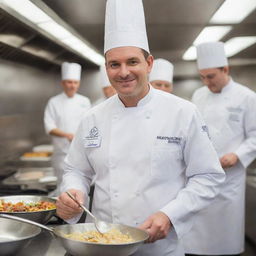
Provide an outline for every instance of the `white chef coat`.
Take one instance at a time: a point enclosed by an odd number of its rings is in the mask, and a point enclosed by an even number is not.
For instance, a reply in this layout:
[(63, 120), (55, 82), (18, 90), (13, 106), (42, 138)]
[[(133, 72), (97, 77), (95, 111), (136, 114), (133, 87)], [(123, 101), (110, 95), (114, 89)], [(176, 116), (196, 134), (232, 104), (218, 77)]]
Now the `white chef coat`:
[[(91, 106), (90, 100), (86, 97), (76, 93), (73, 97), (68, 97), (64, 92), (60, 94), (53, 97), (49, 100), (45, 110), (44, 119), (45, 129), (48, 134), (53, 129), (57, 128), (65, 132), (74, 134), (78, 127), (80, 122), (88, 110)], [(54, 151), (52, 159), (52, 163), (55, 170), (55, 173), (58, 178), (58, 184), (61, 180), (63, 175), (63, 167), (64, 159), (68, 151), (70, 145), (70, 141), (66, 138), (56, 136), (52, 136)]]
[(149, 93), (139, 101), (137, 107), (126, 108), (116, 94), (101, 104), (91, 109), (81, 123), (65, 160), (66, 166), (61, 191), (73, 188), (79, 189), (88, 194), (91, 180), (95, 173), (95, 187), (92, 211), (99, 218), (108, 222), (121, 223), (133, 226), (137, 226), (142, 223), (152, 214), (160, 210), (168, 215), (174, 227), (166, 239), (160, 240), (152, 244), (143, 245), (136, 255), (143, 256), (180, 256), (184, 254), (177, 237), (180, 237), (190, 229), (193, 223), (193, 216), (201, 209), (208, 205), (218, 193), (220, 184), (224, 181), (225, 175), (220, 165), (215, 151), (208, 137), (205, 127), (195, 106), (191, 103), (175, 96), (155, 89), (151, 87)]
[(244, 249), (244, 215), (246, 167), (253, 161), (256, 156), (256, 94), (248, 88), (237, 83), (230, 79), (229, 83), (222, 89), (221, 93), (212, 93), (207, 86), (200, 88), (194, 93), (192, 101), (197, 105), (209, 129), (209, 133), (219, 157), (220, 158), (225, 154), (233, 152), (238, 155), (239, 161), (234, 167), (226, 169), (226, 181), (221, 187), (221, 192), (209, 207), (201, 211), (198, 215), (196, 224), (188, 234), (183, 238), (185, 252), (195, 254), (204, 254), (208, 255), (217, 254), (240, 254)]

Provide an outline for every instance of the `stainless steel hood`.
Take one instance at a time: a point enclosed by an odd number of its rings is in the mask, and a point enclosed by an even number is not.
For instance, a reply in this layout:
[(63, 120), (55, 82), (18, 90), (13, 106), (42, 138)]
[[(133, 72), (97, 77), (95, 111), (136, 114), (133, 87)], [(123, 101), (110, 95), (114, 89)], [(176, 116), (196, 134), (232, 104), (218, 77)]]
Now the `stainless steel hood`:
[(58, 69), (60, 64), (64, 61), (77, 62), (84, 66), (88, 69), (93, 69), (97, 68), (97, 65), (84, 58), (62, 46), (55, 41), (48, 38), (13, 16), (8, 13), (4, 10), (0, 8), (0, 58), (16, 62), (22, 63), (42, 69), (46, 70), (53, 69)]

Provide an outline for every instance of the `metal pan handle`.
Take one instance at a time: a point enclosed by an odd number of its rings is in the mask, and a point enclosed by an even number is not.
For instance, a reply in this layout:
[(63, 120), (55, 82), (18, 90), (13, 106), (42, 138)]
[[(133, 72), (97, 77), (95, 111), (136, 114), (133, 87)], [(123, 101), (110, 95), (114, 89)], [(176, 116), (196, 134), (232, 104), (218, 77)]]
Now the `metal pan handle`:
[(41, 228), (51, 232), (54, 233), (54, 230), (53, 229), (39, 223), (26, 219), (15, 216), (10, 215), (6, 214), (0, 214), (0, 217), (8, 219), (12, 219), (18, 221), (26, 223), (37, 226)]

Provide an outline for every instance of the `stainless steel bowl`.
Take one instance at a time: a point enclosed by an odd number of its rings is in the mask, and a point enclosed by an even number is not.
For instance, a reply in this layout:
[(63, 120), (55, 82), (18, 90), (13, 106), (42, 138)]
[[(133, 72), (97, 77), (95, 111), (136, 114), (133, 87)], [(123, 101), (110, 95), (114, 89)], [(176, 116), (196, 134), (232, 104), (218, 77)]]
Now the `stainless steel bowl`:
[(144, 243), (144, 241), (148, 239), (148, 235), (146, 232), (135, 227), (128, 226), (121, 224), (111, 224), (111, 228), (119, 230), (124, 234), (128, 234), (132, 237), (134, 241), (129, 243), (117, 244), (105, 244), (89, 242), (83, 242), (68, 238), (65, 237), (64, 234), (67, 234), (79, 232), (83, 232), (95, 230), (95, 225), (92, 223), (80, 223), (82, 224), (68, 225), (62, 225), (54, 228), (54, 232), (61, 242), (62, 246), (72, 255), (79, 256), (98, 256), (102, 255), (107, 256), (127, 256), (132, 254), (136, 252), (140, 246)]
[(19, 221), (12, 220), (1, 218), (0, 219), (0, 255), (5, 256), (10, 255), (8, 256), (14, 255), (29, 243), (30, 240), (36, 236), (41, 232), (41, 228), (28, 224), (19, 222)]
[[(39, 223), (46, 224), (53, 215), (54, 215), (56, 211), (54, 208), (53, 210), (49, 210), (33, 212), (0, 212), (1, 213), (8, 214), (31, 220)], [(55, 203), (56, 201), (55, 199), (45, 196), (25, 195), (20, 195), (18, 196), (4, 196), (0, 197), (0, 200), (4, 200), (6, 202), (16, 203), (21, 201), (25, 203), (34, 203), (40, 201), (45, 201)]]

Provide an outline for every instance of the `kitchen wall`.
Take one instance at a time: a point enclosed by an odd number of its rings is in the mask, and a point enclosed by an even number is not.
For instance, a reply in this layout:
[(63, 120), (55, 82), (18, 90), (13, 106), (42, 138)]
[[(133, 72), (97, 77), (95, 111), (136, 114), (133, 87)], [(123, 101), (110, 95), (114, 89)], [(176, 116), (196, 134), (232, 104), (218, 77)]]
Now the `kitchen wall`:
[[(16, 63), (0, 60), (0, 168), (7, 161), (17, 158), (25, 150), (30, 149), (33, 145), (50, 142), (49, 136), (46, 136), (43, 125), (43, 114), (45, 106), (49, 98), (61, 92), (60, 80), (60, 76), (59, 72), (53, 71), (46, 71)], [(101, 89), (98, 84), (98, 71), (85, 70), (82, 75), (80, 93), (87, 96), (92, 100), (95, 100), (101, 96)]]

